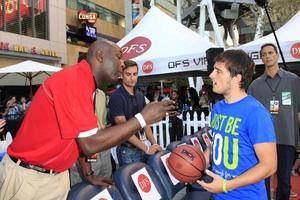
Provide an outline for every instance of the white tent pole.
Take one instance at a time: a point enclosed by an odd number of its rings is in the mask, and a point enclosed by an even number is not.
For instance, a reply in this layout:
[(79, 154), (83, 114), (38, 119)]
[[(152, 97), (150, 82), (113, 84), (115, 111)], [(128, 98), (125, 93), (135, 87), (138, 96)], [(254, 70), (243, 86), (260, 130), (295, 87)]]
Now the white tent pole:
[(124, 3), (125, 11), (124, 15), (125, 13), (125, 33), (129, 33), (132, 29), (132, 0), (125, 0)]
[(201, 90), (204, 83), (202, 77), (197, 77), (196, 80), (196, 88), (195, 88), (198, 94), (199, 94), (200, 89)]
[(144, 15), (144, 11), (143, 0), (140, 0), (139, 3), (139, 16), (141, 19)]
[[(205, 1), (201, 1), (200, 3), (199, 12), (200, 10), (199, 23), (198, 32), (200, 36), (205, 37), (205, 24), (206, 14)], [(195, 88), (198, 94), (200, 93), (198, 92), (202, 89), (203, 81), (202, 77), (197, 77), (196, 80), (196, 88)]]
[(195, 85), (193, 77), (188, 77), (189, 87), (191, 87), (195, 88)]
[(199, 24), (198, 31), (200, 36), (204, 37), (205, 25), (206, 11), (205, 6), (201, 1), (200, 6), (199, 10), (200, 8)]
[(161, 96), (163, 96), (163, 80), (160, 81), (160, 82)]
[(181, 22), (181, 0), (177, 0), (177, 20), (180, 24)]
[(265, 10), (263, 8), (259, 8), (259, 14), (257, 20), (256, 30), (254, 40), (256, 40), (262, 37), (263, 35), (264, 29), (263, 31), (264, 21), (263, 21), (265, 14)]
[[(177, 0), (177, 20), (181, 25), (181, 0)], [(191, 87), (195, 88), (195, 85), (193, 77), (188, 77), (189, 87)]]
[(208, 11), (210, 20), (212, 24), (216, 38), (218, 46), (220, 47), (224, 47), (224, 43), (220, 32), (218, 24), (213, 8), (212, 0), (206, 0), (207, 6)]
[(151, 0), (150, 3), (151, 8), (153, 6), (155, 6), (155, 0)]

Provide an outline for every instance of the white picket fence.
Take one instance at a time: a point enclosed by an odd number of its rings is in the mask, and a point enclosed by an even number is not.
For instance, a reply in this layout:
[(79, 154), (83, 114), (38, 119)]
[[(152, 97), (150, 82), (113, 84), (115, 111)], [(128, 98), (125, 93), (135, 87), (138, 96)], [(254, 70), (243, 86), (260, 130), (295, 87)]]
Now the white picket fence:
[[(189, 111), (186, 116), (186, 120), (183, 120), (183, 135), (191, 135), (192, 133), (192, 127), (195, 133), (197, 131), (201, 128), (208, 126), (210, 126), (210, 120), (211, 112), (206, 118), (204, 113), (202, 111), (201, 116), (199, 121), (198, 118), (197, 112), (194, 112), (192, 121)], [(166, 117), (165, 119), (157, 123), (151, 125), (152, 127), (153, 133), (156, 140), (163, 149), (165, 149), (170, 142), (169, 129), (169, 117)], [(111, 153), (116, 163), (118, 163), (116, 152), (116, 147), (112, 147), (114, 148), (111, 148)], [(182, 119), (182, 115), (178, 116), (178, 117)]]
[[(200, 128), (202, 128), (206, 126), (210, 126), (210, 113), (206, 118), (204, 113), (202, 111), (201, 116), (199, 121), (198, 118), (197, 112), (194, 112), (192, 120), (188, 111), (186, 118), (186, 120), (183, 120), (183, 135), (191, 135), (192, 133), (192, 129), (193, 127), (193, 132), (197, 132)], [(169, 126), (169, 119), (168, 115), (165, 119), (159, 122), (152, 125), (152, 128), (154, 136), (156, 140), (164, 150), (169, 143), (170, 143)], [(182, 114), (178, 117), (182, 119)]]

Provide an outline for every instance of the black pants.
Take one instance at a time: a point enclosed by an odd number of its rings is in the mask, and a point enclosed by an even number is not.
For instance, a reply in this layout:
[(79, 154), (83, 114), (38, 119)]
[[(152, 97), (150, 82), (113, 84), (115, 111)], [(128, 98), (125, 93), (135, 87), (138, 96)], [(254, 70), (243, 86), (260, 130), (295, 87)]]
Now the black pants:
[(174, 118), (170, 118), (169, 125), (170, 140), (171, 142), (181, 140), (181, 139), (183, 136), (183, 129), (182, 120), (177, 117), (172, 117)]
[[(295, 155), (294, 150), (295, 152), (295, 148), (294, 146), (277, 144), (277, 157), (278, 161), (277, 170), (277, 177), (278, 183), (276, 195), (276, 200), (289, 200), (289, 198), (291, 187), (291, 172), (294, 160)], [(268, 194), (268, 199), (270, 199), (270, 178), (269, 178), (265, 180), (266, 186), (266, 187)]]

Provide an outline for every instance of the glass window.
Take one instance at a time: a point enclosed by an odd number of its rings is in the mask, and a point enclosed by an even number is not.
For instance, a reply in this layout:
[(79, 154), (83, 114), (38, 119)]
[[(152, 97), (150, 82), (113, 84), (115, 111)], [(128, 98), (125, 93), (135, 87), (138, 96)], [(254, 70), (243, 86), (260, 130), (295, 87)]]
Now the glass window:
[(86, 6), (86, 1), (78, 0), (77, 7), (78, 10), (87, 9)]
[[(45, 39), (48, 39), (48, 18), (47, 5), (48, 1), (46, 0), (5, 0), (0, 0), (1, 2), (0, 29), (4, 31), (34, 37)], [(5, 11), (5, 17), (3, 16)], [(6, 9), (1, 9), (4, 7)]]
[(78, 3), (85, 5), (87, 4), (87, 1), (85, 0), (78, 0)]
[(95, 11), (96, 9), (96, 5), (94, 3), (88, 2), (90, 3), (87, 3), (88, 10), (91, 11)]
[(95, 12), (97, 12), (99, 18), (101, 19), (101, 13), (103, 13), (103, 7), (97, 5), (96, 8)]
[(77, 9), (77, 2), (73, 0), (67, 0), (67, 6), (68, 8)]
[(104, 18), (103, 19), (109, 22), (111, 22), (111, 13), (107, 10), (105, 8), (104, 13)]
[(19, 24), (18, 7), (18, 2), (17, 0), (14, 0), (10, 1), (5, 1), (5, 6), (4, 4), (5, 12), (5, 19), (4, 23), (6, 23), (6, 30), (3, 31), (5, 31), (19, 34)]
[[(29, 1), (29, 4), (27, 5), (21, 3), (21, 6), (23, 6), (23, 16), (22, 14), (20, 21), (21, 19), (21, 34), (33, 37), (35, 34), (34, 35), (33, 22), (34, 10), (32, 5), (33, 1)], [(22, 13), (22, 9), (21, 7), (21, 11)]]
[(152, 1), (148, 0), (143, 0), (143, 6), (149, 9), (150, 9), (150, 2)]
[(113, 13), (111, 13), (111, 19), (112, 21), (110, 22), (117, 25), (118, 23), (117, 24), (118, 18), (117, 14)]
[[(77, 0), (77, 8), (78, 10), (85, 9), (89, 11), (95, 12), (97, 13), (99, 18), (102, 20), (115, 24), (120, 26), (125, 27), (125, 17), (114, 12), (99, 5), (96, 5), (95, 3), (84, 0)], [(69, 1), (71, 0), (67, 0)]]
[(46, 0), (34, 0), (34, 16), (35, 20), (34, 28), (36, 33), (35, 37), (40, 38), (48, 38), (48, 25), (47, 21), (48, 16), (47, 15), (48, 13), (46, 9)]
[(120, 15), (118, 18), (118, 25), (124, 28), (125, 28), (125, 17), (124, 17)]
[(3, 9), (4, 0), (3, 1), (1, 0), (0, 1), (0, 30), (3, 30), (4, 29), (3, 25), (4, 26), (3, 20), (4, 22), (3, 15), (4, 17), (3, 10)]

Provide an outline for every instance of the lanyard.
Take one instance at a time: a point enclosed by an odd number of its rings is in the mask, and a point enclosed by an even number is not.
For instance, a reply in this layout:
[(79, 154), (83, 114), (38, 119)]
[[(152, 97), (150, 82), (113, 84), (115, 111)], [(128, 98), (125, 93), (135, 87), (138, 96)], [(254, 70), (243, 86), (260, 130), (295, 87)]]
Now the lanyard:
[(272, 92), (273, 94), (273, 100), (275, 97), (275, 95), (281, 81), (281, 77), (279, 75), (279, 81), (277, 81), (277, 83), (274, 89), (273, 87), (272, 87), (268, 80), (270, 79), (268, 78), (265, 80), (268, 86)]

